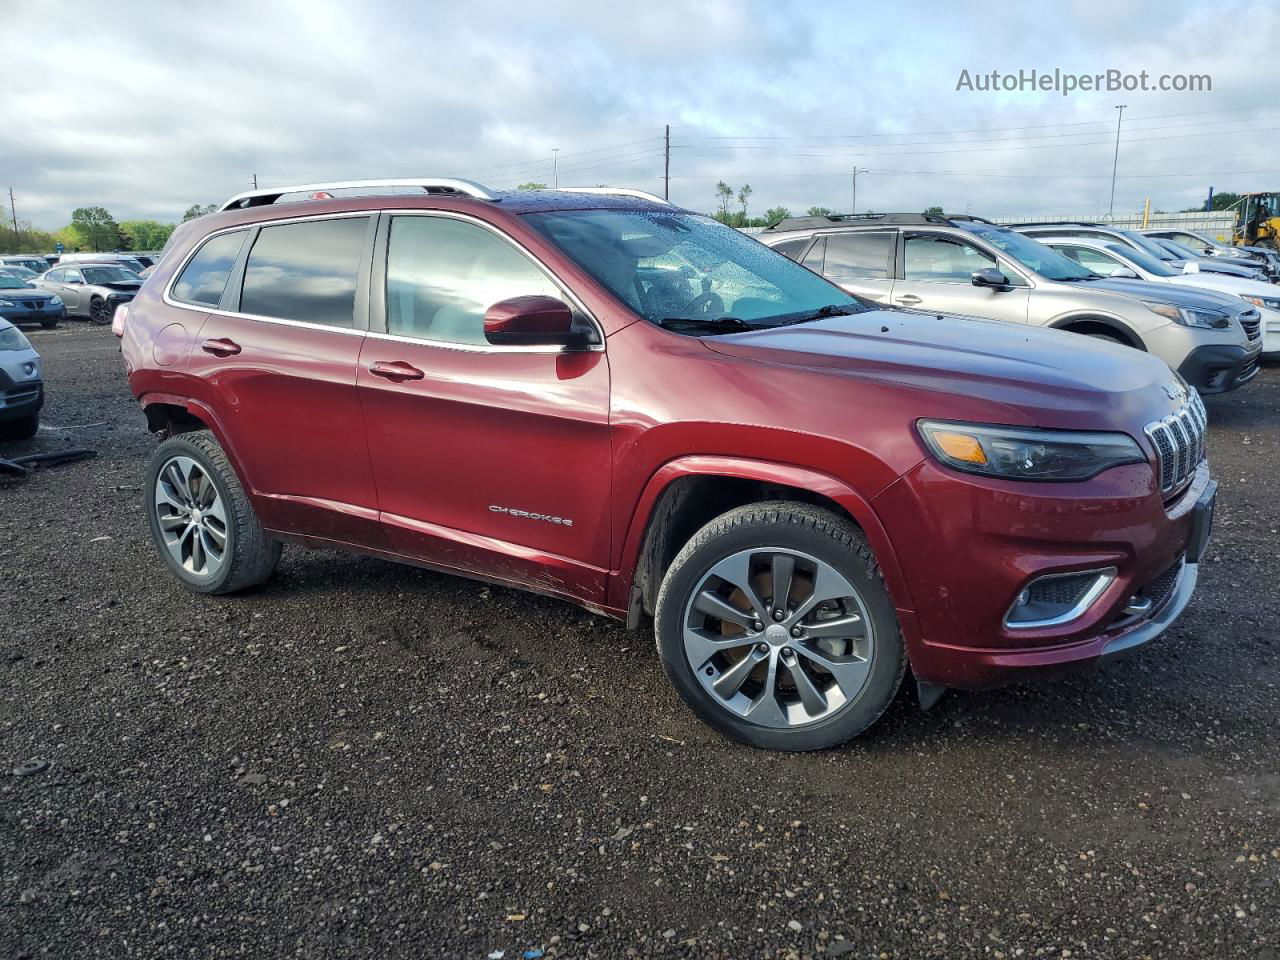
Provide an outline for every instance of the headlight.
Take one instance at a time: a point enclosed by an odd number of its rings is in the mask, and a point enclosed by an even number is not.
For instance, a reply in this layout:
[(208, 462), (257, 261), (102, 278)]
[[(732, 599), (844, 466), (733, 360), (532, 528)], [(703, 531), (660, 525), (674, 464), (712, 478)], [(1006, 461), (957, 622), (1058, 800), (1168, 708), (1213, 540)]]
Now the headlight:
[(1230, 318), (1226, 313), (1182, 307), (1157, 301), (1142, 300), (1141, 303), (1153, 312), (1177, 323), (1187, 326), (1205, 328), (1227, 328), (1230, 324)]
[(61, 306), (63, 302), (59, 295), (54, 295), (49, 302), (48, 301), (49, 306)]
[(8, 326), (0, 330), (0, 351), (14, 351), (31, 349), (30, 343), (24, 334), (14, 326)]
[(945, 465), (964, 472), (1019, 480), (1060, 481), (1086, 480), (1111, 467), (1124, 464), (1146, 462), (1146, 458), (1134, 440), (1125, 434), (1041, 429), (928, 420), (920, 420), (917, 425), (920, 435), (933, 455)]
[(0, 299), (0, 307), (14, 307), (17, 305), (13, 302), (5, 299)]
[(1280, 310), (1280, 298), (1270, 298), (1248, 295), (1241, 295), (1243, 299), (1259, 307), (1275, 310)]

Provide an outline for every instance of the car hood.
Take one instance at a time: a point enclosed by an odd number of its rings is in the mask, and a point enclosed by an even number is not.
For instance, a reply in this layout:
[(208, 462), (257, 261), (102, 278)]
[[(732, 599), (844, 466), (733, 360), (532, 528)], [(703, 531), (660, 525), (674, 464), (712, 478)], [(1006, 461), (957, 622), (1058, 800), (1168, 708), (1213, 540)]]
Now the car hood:
[(1251, 278), (1262, 273), (1262, 267), (1249, 267), (1239, 266), (1213, 258), (1206, 258), (1195, 261), (1198, 263), (1200, 272), (1212, 272)]
[[(1177, 378), (1164, 361), (1140, 351), (1073, 333), (990, 320), (894, 310), (875, 310), (742, 334), (704, 338), (704, 345), (719, 353), (764, 363), (803, 367), (807, 370), (990, 402), (992, 422), (1018, 422), (1045, 427), (1134, 431), (1176, 409), (1183, 397)], [(921, 403), (920, 416), (938, 416), (936, 403)]]
[(1087, 287), (1107, 289), (1139, 299), (1152, 300), (1187, 308), (1224, 311), (1234, 315), (1244, 308), (1238, 299), (1229, 294), (1160, 282), (1121, 278), (1103, 278), (1087, 281)]
[(103, 289), (115, 291), (135, 292), (141, 287), (142, 283), (132, 282), (110, 282), (108, 283), (99, 283), (87, 284), (86, 286), (92, 288)]
[(14, 289), (0, 288), (0, 299), (12, 300), (23, 300), (46, 301), (52, 298), (52, 294), (42, 289), (34, 288), (18, 288)]
[(1202, 286), (1224, 294), (1242, 296), (1248, 295), (1273, 299), (1280, 299), (1280, 290), (1271, 282), (1208, 272), (1202, 272), (1198, 274), (1185, 274), (1170, 279), (1171, 283), (1184, 287), (1196, 287)]

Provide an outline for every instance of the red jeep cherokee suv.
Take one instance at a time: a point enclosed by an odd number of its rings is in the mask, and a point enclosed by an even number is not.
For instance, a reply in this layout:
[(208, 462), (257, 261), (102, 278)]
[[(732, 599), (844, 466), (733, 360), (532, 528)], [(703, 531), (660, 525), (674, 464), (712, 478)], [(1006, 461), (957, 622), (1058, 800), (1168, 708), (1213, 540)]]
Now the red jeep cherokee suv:
[(804, 750), (838, 743), (868, 728), (889, 704), (909, 664), (926, 706), (946, 687), (981, 688), (1092, 663), (1156, 638), (1189, 603), (1210, 524), (1215, 486), (1204, 459), (1205, 409), (1160, 359), (1056, 330), (874, 307), (735, 230), (632, 190), (492, 192), (470, 181), (421, 179), (304, 186), (246, 193), (181, 228), (136, 300), (116, 317), (131, 386), (160, 442), (146, 475), (146, 510), (160, 558), (189, 589), (212, 594), (242, 590), (271, 575), (284, 543), (353, 550), (558, 596), (635, 625), (651, 613), (662, 665), (688, 706), (722, 733), (759, 746)]

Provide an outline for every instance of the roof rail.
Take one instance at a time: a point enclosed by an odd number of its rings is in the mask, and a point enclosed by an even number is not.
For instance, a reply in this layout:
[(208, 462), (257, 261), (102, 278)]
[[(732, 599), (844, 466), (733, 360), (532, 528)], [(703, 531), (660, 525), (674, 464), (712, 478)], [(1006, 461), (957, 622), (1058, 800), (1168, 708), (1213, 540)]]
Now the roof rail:
[(642, 199), (666, 205), (671, 205), (669, 200), (648, 192), (627, 188), (598, 187), (586, 188), (556, 188), (556, 192), (610, 195), (622, 196)]
[(244, 192), (229, 199), (219, 207), (219, 212), (233, 209), (273, 204), (282, 196), (295, 193), (319, 193), (338, 189), (416, 187), (430, 193), (463, 195), (490, 201), (499, 200), (498, 196), (482, 185), (473, 181), (457, 178), (400, 178), (396, 179), (376, 179), (317, 183), (260, 189)]
[(984, 218), (970, 215), (958, 215), (923, 213), (869, 213), (867, 214), (835, 214), (786, 218), (771, 226), (764, 229), (768, 231), (779, 231), (827, 227), (846, 223), (913, 224), (947, 224), (952, 221), (960, 221), (986, 223), (994, 223)]
[(1065, 220), (1055, 221), (1035, 221), (1004, 223), (1002, 226), (1014, 228), (1015, 227), (1058, 226), (1070, 226), (1101, 227), (1111, 229), (1122, 229), (1098, 222)]

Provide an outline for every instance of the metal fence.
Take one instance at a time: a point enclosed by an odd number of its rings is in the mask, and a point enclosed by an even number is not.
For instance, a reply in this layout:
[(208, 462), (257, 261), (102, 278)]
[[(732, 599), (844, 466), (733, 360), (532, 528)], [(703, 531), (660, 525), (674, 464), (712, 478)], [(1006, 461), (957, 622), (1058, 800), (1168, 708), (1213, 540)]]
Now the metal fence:
[[(1220, 242), (1229, 242), (1236, 222), (1235, 212), (1208, 212), (1151, 213), (1146, 220), (1146, 228), (1182, 228), (1204, 233)], [(1144, 226), (1142, 212), (1134, 214), (1122, 214), (1112, 217), (1096, 214), (1018, 216), (993, 217), (998, 223), (1019, 223), (1067, 221), (1108, 223), (1125, 229), (1140, 229)]]

